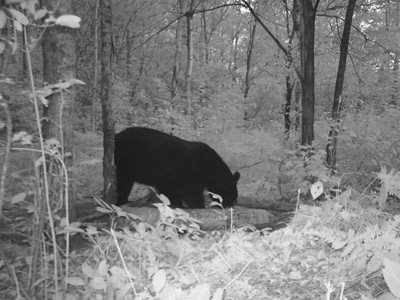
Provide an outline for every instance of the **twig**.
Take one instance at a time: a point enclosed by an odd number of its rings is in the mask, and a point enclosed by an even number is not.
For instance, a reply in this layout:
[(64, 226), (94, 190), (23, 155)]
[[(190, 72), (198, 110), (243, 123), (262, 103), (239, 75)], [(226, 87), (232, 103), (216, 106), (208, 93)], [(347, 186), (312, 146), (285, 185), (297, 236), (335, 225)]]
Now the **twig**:
[(242, 269), (227, 285), (224, 285), (226, 286), (222, 289), (225, 290), (238, 279), (245, 270), (254, 260), (255, 259), (251, 259)]
[(261, 163), (265, 161), (266, 160), (263, 160), (256, 162), (250, 165), (247, 165), (242, 167), (236, 170), (239, 171), (243, 169), (252, 167)]
[(12, 123), (11, 114), (7, 103), (4, 102), (0, 103), (0, 104), (4, 109), (6, 113), (7, 122), (6, 127), (7, 127), (6, 142), (4, 154), (4, 159), (1, 173), (0, 182), (0, 222), (1, 220), (2, 212), (3, 204), (4, 206), (5, 185), (6, 173), (7, 175), (9, 157), (11, 145), (12, 133)]

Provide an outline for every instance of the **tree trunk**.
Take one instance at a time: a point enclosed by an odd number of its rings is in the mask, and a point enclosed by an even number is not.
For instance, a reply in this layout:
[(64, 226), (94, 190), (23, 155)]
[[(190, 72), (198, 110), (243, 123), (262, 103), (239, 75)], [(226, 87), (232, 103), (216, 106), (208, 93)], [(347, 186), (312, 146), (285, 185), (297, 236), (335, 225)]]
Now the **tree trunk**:
[(317, 1), (314, 8), (312, 4), (312, 0), (300, 0), (299, 3), (301, 20), (300, 25), (300, 48), (301, 64), (302, 86), (302, 132), (301, 145), (311, 145), (314, 139), (314, 116), (315, 94), (314, 52), (315, 19), (317, 7), (320, 1)]
[[(47, 28), (43, 36), (42, 44), (43, 50), (43, 73), (44, 81), (50, 84), (55, 84), (76, 78), (76, 63), (77, 59), (76, 54), (75, 30), (67, 27), (56, 26)], [(71, 167), (74, 159), (73, 138), (74, 110), (75, 96), (75, 88), (71, 86), (70, 93), (55, 93), (48, 97), (48, 106), (44, 108), (43, 113), (44, 117), (43, 128), (43, 134), (46, 139), (53, 138), (57, 139), (63, 147), (63, 153), (69, 155), (64, 155), (64, 160), (67, 167)], [(55, 15), (70, 14), (73, 12), (73, 5), (71, 1), (66, 1), (60, 2), (53, 0), (42, 0), (41, 5), (49, 10), (55, 9)], [(74, 193), (70, 193), (70, 218), (72, 221), (76, 219), (76, 213), (74, 209)]]
[[(390, 103), (395, 105), (397, 101), (398, 97), (398, 89), (399, 67), (399, 59), (400, 51), (396, 48), (391, 50), (391, 52), (393, 52), (394, 59), (393, 64), (393, 78), (392, 91)], [(395, 7), (395, 11), (394, 15), (395, 21), (394, 31), (398, 33), (400, 21), (400, 2), (398, 1), (397, 1), (394, 3)], [(390, 5), (390, 2), (387, 4)]]
[(203, 35), (204, 43), (204, 63), (207, 64), (209, 63), (209, 39), (207, 35), (207, 31), (206, 12), (206, 7), (204, 3), (203, 4), (203, 10), (201, 14), (201, 26)]
[[(300, 107), (301, 109), (300, 103), (302, 95), (302, 76), (300, 72), (297, 72), (297, 79), (294, 83), (294, 108), (295, 112), (294, 125), (294, 131), (298, 131), (300, 127), (300, 118), (301, 114)], [(298, 0), (293, 1), (292, 15), (293, 29), (293, 33), (292, 37), (297, 36), (300, 42), (300, 24), (301, 20), (300, 13), (300, 9)], [(299, 52), (301, 52), (301, 47), (299, 47)]]
[[(26, 40), (28, 43), (30, 42), (29, 27), (26, 27), (26, 29), (22, 31), (22, 37), (23, 49), (27, 49)], [(22, 72), (25, 77), (27, 74), (27, 70), (28, 70), (27, 66), (27, 62), (26, 55), (23, 51), (22, 54)]]
[(112, 113), (111, 96), (111, 91), (113, 80), (113, 50), (112, 43), (113, 39), (112, 32), (112, 11), (111, 0), (100, 0), (101, 32), (101, 97), (102, 109), (103, 131), (103, 144), (104, 148), (103, 163), (103, 171), (104, 183), (103, 200), (108, 203), (115, 203), (117, 199), (116, 182), (116, 171), (114, 161), (114, 139), (115, 135), (114, 128), (114, 121)]
[[(179, 18), (177, 21), (176, 29), (175, 34), (175, 49), (174, 60), (172, 80), (171, 89), (171, 98), (173, 102), (174, 100), (177, 92), (176, 92), (178, 84), (178, 78), (180, 73), (180, 69), (182, 52), (182, 36), (181, 32), (182, 28), (183, 18)], [(182, 15), (185, 10), (185, 0), (177, 0), (177, 5), (179, 9), (179, 14)]]
[(187, 32), (187, 62), (185, 78), (185, 97), (188, 102), (188, 111), (190, 114), (192, 109), (191, 90), (191, 80), (193, 65), (193, 43), (192, 28), (192, 24), (194, 13), (194, 0), (190, 0), (190, 8), (186, 11), (185, 16), (186, 16)]
[(94, 69), (92, 87), (92, 100), (90, 117), (91, 131), (95, 133), (95, 107), (97, 96), (97, 92), (98, 70), (98, 28), (99, 2), (101, 0), (96, 0), (95, 10), (94, 25), (94, 60), (93, 67)]
[(300, 80), (296, 80), (294, 88), (295, 89), (294, 96), (295, 107), (294, 108), (295, 112), (294, 129), (296, 131), (298, 131), (300, 127), (300, 117), (301, 113), (300, 108), (301, 95), (302, 97), (301, 83), (298, 81)]
[(288, 69), (288, 73), (285, 78), (286, 80), (286, 99), (284, 113), (285, 133), (285, 139), (289, 139), (290, 127), (291, 124), (290, 119), (290, 113), (291, 107), (292, 95), (294, 84), (292, 81), (291, 75), (290, 74)]
[(329, 137), (328, 144), (326, 148), (327, 157), (326, 158), (328, 166), (333, 170), (334, 170), (336, 166), (337, 142), (337, 136), (339, 131), (340, 121), (340, 113), (342, 109), (342, 96), (344, 80), (348, 50), (350, 33), (352, 21), (356, 0), (349, 0), (346, 14), (343, 32), (341, 40), (340, 49), (340, 54), (339, 63), (336, 82), (332, 110), (331, 114), (332, 122), (331, 128), (329, 133)]
[[(293, 29), (291, 34), (289, 28), (287, 31), (289, 39), (289, 45), (287, 50), (283, 45), (277, 38), (268, 28), (260, 18), (251, 6), (249, 1), (242, 0), (244, 6), (249, 9), (254, 18), (269, 35), (273, 40), (281, 51), (285, 54), (286, 60), (286, 66), (288, 74), (286, 78), (287, 90), (286, 96), (285, 113), (285, 132), (288, 133), (290, 128), (290, 122), (289, 117), (290, 113), (291, 101), (293, 85), (292, 80), (291, 69), (293, 69), (299, 78), (303, 77), (300, 71), (296, 67), (293, 63), (293, 59), (291, 53), (291, 43), (297, 31), (297, 27), (298, 23), (296, 19), (299, 14), (297, 13), (298, 8), (297, 1), (293, 1), (293, 8), (292, 12), (293, 20)], [(289, 9), (286, 2), (284, 2), (286, 8), (287, 16), (287, 27), (289, 27), (288, 17), (290, 14)], [(245, 118), (250, 119), (246, 111), (245, 113)], [(312, 106), (312, 113), (314, 108)], [(312, 115), (313, 118), (313, 112)]]
[(249, 43), (247, 48), (246, 67), (246, 72), (244, 86), (244, 98), (246, 99), (248, 95), (250, 88), (250, 83), (251, 63), (252, 53), (254, 46), (254, 41), (256, 29), (256, 24), (255, 20), (250, 29), (250, 34)]

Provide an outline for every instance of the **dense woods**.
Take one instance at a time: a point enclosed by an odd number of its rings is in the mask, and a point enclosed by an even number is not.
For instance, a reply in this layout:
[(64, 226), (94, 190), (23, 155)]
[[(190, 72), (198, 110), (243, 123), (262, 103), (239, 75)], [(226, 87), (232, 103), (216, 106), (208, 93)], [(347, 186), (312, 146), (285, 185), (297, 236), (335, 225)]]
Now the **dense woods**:
[[(400, 115), (399, 84), (400, 0), (176, 0), (6, 0), (0, 2), (0, 136), (2, 172), (0, 176), (0, 274), (0, 298), (27, 298), (77, 299), (106, 297), (110, 299), (342, 299), (341, 287), (348, 299), (393, 299), (400, 296), (394, 282), (399, 282)], [(205, 142), (219, 153), (232, 172), (240, 171), (238, 206), (235, 210), (174, 210), (163, 204), (145, 208), (131, 207), (124, 209), (110, 206), (116, 201), (114, 150), (114, 134), (130, 126), (150, 127), (185, 139)], [(134, 205), (156, 201), (146, 187), (138, 186), (131, 195)], [(394, 298), (378, 298), (386, 290)], [(219, 229), (216, 235), (204, 232)]]

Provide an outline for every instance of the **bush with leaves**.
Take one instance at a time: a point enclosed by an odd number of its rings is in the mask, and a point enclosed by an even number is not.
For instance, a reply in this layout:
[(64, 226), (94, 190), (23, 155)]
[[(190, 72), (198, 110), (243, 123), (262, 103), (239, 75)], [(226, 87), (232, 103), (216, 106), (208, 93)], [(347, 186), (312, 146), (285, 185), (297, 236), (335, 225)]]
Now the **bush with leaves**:
[[(44, 31), (50, 26), (66, 26), (72, 28), (79, 27), (80, 18), (72, 15), (61, 15), (55, 18), (52, 12), (45, 9), (37, 9), (34, 1), (21, 0), (0, 6), (0, 29), (7, 25), (13, 28), (11, 36), (6, 36), (2, 42), (7, 47), (15, 48), (19, 46), (20, 35), (25, 39), (22, 50), (26, 53), (28, 76), (31, 89), (26, 95), (25, 103), (32, 103), (36, 125), (30, 128), (32, 135), (25, 132), (16, 134), (13, 139), (14, 144), (23, 143), (24, 147), (13, 146), (13, 150), (26, 152), (32, 154), (32, 164), (30, 176), (31, 189), (20, 193), (13, 197), (7, 211), (18, 214), (14, 211), (26, 210), (23, 222), (31, 255), (25, 257), (17, 262), (12, 263), (7, 255), (13, 253), (14, 249), (1, 249), (2, 263), (7, 267), (8, 275), (3, 277), (8, 283), (13, 282), (8, 286), (16, 286), (16, 290), (7, 290), (5, 294), (7, 298), (34, 298), (43, 298), (51, 296), (57, 298), (66, 287), (63, 279), (69, 271), (69, 243), (68, 232), (65, 236), (60, 231), (69, 224), (69, 181), (67, 169), (63, 160), (71, 153), (64, 153), (63, 142), (52, 139), (44, 140), (42, 132), (42, 122), (40, 104), (47, 105), (47, 97), (55, 93), (62, 93), (68, 90), (72, 85), (83, 83), (75, 79), (46, 86), (40, 89), (36, 89), (31, 60), (31, 52), (34, 48), (35, 43), (39, 42)], [(39, 33), (39, 38), (28, 38), (27, 27), (35, 27)], [(7, 138), (6, 151), (8, 153), (12, 134), (10, 121), (7, 125)], [(4, 202), (5, 181), (2, 180), (0, 189), (2, 193), (0, 199), (0, 216)], [(3, 162), (1, 178), (5, 178), (9, 161), (7, 157)], [(66, 247), (62, 250), (59, 242), (58, 235), (65, 237)], [(21, 261), (25, 262), (21, 272), (15, 272), (15, 267), (20, 265)], [(22, 220), (18, 218), (11, 220), (6, 217), (5, 221), (14, 222)], [(3, 80), (2, 83), (12, 84), (11, 80)], [(47, 289), (51, 286), (53, 288), (51, 292)], [(6, 246), (1, 242), (0, 247)]]

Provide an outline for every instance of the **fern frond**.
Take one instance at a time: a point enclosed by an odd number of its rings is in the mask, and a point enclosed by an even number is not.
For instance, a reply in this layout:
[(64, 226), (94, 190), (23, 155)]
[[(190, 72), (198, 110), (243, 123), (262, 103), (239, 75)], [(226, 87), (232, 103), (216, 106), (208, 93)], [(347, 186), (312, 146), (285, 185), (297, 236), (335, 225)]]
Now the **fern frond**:
[(398, 215), (396, 215), (392, 218), (385, 222), (382, 226), (382, 230), (386, 233), (390, 235), (398, 236), (400, 233), (400, 214)]

